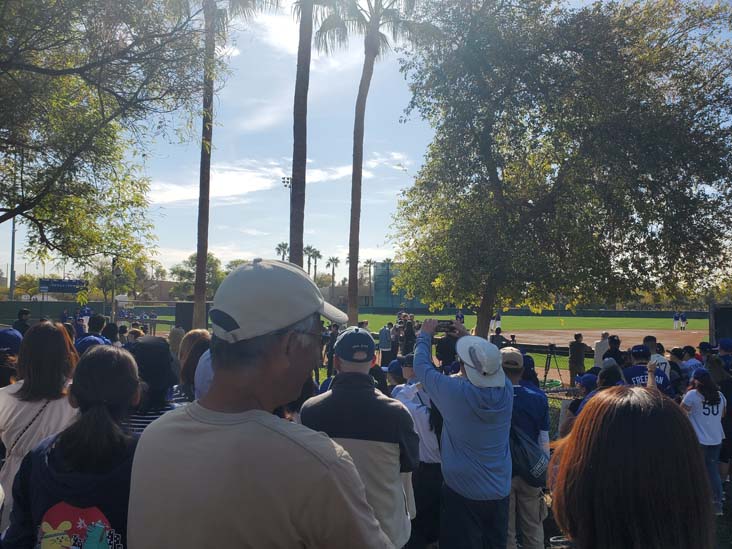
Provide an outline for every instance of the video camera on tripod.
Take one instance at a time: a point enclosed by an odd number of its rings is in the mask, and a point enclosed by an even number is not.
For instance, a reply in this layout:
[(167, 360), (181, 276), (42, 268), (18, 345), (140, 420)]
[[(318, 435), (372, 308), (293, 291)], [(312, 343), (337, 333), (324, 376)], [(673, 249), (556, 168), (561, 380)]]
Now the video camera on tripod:
[(562, 380), (561, 370), (558, 363), (556, 352), (556, 344), (550, 343), (547, 346), (547, 351), (545, 363), (544, 372), (543, 387), (546, 388), (547, 384), (548, 375), (551, 368), (552, 358), (558, 374), (560, 382), (563, 384), (563, 378)]

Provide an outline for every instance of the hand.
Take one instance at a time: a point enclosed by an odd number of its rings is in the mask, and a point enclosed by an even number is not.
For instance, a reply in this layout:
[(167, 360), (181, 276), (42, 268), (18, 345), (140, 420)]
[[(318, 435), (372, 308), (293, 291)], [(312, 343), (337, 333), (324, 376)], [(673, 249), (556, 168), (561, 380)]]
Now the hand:
[(650, 374), (653, 374), (656, 370), (658, 366), (658, 365), (656, 361), (652, 361), (647, 364), (647, 369)]
[(436, 329), (438, 325), (438, 321), (434, 319), (426, 319), (422, 325), (421, 332), (432, 337), (435, 333)]

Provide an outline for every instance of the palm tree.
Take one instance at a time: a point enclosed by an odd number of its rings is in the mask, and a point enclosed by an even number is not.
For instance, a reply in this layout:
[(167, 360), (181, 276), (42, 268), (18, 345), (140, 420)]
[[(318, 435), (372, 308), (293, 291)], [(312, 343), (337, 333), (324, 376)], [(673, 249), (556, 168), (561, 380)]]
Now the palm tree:
[(383, 261), (383, 263), (386, 269), (386, 278), (387, 280), (386, 285), (389, 293), (390, 307), (391, 305), (393, 296), (391, 282), (391, 271), (393, 264), (393, 259), (388, 258)]
[(322, 255), (320, 251), (314, 248), (313, 248), (311, 256), (312, 258), (314, 263), (313, 278), (315, 281), (317, 278), (317, 264), (319, 259), (322, 259)]
[(369, 291), (369, 295), (370, 299), (373, 299), (372, 273), (372, 269), (376, 262), (372, 259), (368, 259), (364, 261), (364, 266), (367, 270), (368, 275)]
[(342, 8), (329, 14), (316, 34), (316, 44), (322, 49), (327, 50), (343, 45), (347, 42), (349, 31), (354, 31), (364, 35), (364, 60), (355, 109), (351, 207), (349, 246), (349, 256), (352, 260), (349, 265), (348, 302), (348, 315), (350, 324), (356, 324), (358, 319), (358, 266), (363, 160), (366, 105), (376, 60), (390, 49), (390, 38), (382, 30), (387, 31), (396, 42), (402, 36), (409, 36), (410, 23), (409, 18), (414, 10), (415, 0), (369, 0), (365, 3), (358, 0), (342, 0)]
[(277, 245), (276, 250), (277, 255), (281, 256), (282, 261), (286, 261), (286, 258), (290, 248), (288, 243), (286, 242), (282, 242)]
[[(204, 23), (204, 55), (202, 133), (200, 162), (196, 265), (194, 288), (193, 328), (206, 328), (206, 279), (208, 248), (209, 213), (210, 201), (210, 177), (213, 125), (213, 106), (216, 54), (216, 37), (226, 30), (228, 21), (234, 17), (247, 17), (259, 10), (269, 7), (276, 7), (278, 0), (228, 0), (225, 8), (219, 8), (216, 0), (202, 0)], [(178, 5), (179, 9), (190, 9), (190, 2), (184, 1)]]
[(331, 285), (331, 300), (333, 300), (335, 295), (335, 269), (339, 266), (340, 262), (340, 258), (332, 256), (327, 259), (326, 268), (331, 268), (331, 278), (332, 276)]
[[(290, 261), (302, 267), (304, 251), (303, 246), (307, 156), (307, 121), (312, 42), (314, 19), (320, 14), (325, 13), (325, 9), (330, 8), (339, 0), (299, 0), (294, 7), (299, 17), (299, 37), (293, 115), (293, 151), (290, 202)], [(318, 7), (322, 8), (316, 13)]]
[(307, 270), (309, 277), (311, 273), (311, 265), (313, 254), (315, 250), (315, 248), (309, 245), (304, 247), (303, 252), (304, 256), (308, 257), (307, 258)]

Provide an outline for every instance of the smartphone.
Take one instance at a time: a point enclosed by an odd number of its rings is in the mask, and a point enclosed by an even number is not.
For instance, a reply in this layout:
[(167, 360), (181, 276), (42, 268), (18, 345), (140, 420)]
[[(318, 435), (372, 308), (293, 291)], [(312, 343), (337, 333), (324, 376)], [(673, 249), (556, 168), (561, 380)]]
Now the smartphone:
[(454, 328), (454, 320), (438, 320), (438, 324), (435, 330), (437, 332), (451, 332)]

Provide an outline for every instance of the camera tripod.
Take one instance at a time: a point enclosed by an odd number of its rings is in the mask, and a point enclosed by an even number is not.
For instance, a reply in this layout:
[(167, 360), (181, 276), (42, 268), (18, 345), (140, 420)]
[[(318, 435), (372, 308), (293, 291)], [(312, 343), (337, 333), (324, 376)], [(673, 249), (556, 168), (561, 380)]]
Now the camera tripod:
[(543, 387), (546, 388), (547, 381), (549, 372), (551, 368), (552, 362), (552, 358), (560, 380), (563, 386), (563, 380), (560, 367), (559, 366), (556, 354), (556, 345), (549, 343), (545, 363), (544, 370)]

